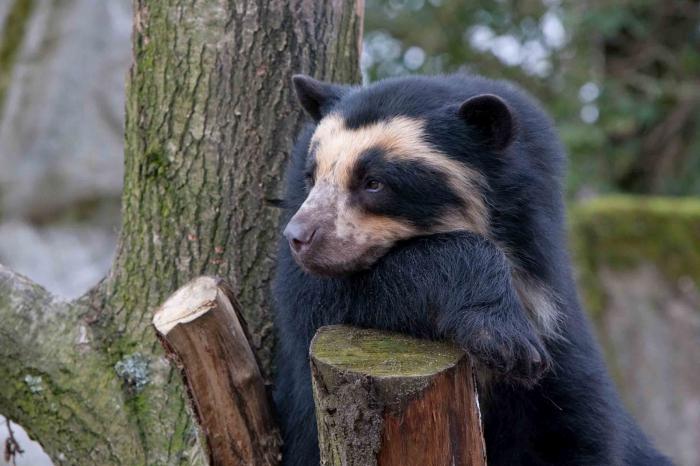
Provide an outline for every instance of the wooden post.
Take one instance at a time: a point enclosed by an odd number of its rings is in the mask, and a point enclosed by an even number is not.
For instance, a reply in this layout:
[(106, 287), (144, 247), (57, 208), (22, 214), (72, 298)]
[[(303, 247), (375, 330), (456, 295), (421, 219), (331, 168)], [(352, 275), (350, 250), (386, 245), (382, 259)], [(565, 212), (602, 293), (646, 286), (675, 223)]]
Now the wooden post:
[(205, 441), (211, 466), (274, 466), (280, 463), (280, 436), (275, 424), (266, 388), (255, 356), (249, 343), (249, 339), (239, 306), (230, 289), (220, 280), (209, 277), (200, 277), (183, 286), (160, 307), (153, 318), (153, 323), (169, 358), (180, 368), (196, 418)]
[(484, 466), (486, 462), (477, 397), (470, 359), (464, 352), (448, 344), (420, 340), (396, 334), (344, 326), (328, 326), (320, 329), (312, 341), (310, 353), (322, 465), (343, 466)]

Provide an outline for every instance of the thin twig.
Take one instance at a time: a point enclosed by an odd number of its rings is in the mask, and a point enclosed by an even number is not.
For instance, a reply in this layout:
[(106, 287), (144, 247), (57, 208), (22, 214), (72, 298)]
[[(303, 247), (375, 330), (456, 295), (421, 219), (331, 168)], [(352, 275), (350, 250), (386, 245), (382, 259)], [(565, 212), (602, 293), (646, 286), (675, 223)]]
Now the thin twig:
[(8, 432), (8, 437), (5, 442), (4, 456), (5, 462), (11, 462), (12, 466), (16, 466), (16, 455), (22, 455), (24, 452), (19, 443), (16, 439), (12, 430), (10, 421), (6, 417), (5, 421)]

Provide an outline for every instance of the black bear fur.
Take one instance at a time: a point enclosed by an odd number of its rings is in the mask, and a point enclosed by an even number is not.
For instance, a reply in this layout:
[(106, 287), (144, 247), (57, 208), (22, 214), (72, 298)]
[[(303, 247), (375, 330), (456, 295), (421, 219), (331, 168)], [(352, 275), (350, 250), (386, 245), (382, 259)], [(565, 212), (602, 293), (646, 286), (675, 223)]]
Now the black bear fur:
[[(308, 358), (309, 343), (319, 326), (342, 323), (401, 332), (423, 338), (452, 340), (467, 350), (495, 376), (484, 388), (481, 405), (489, 466), (548, 465), (667, 465), (671, 462), (658, 453), (623, 408), (601, 358), (601, 354), (578, 299), (566, 246), (565, 215), (561, 183), (566, 156), (551, 121), (532, 98), (510, 83), (465, 75), (434, 77), (406, 77), (387, 80), (365, 87), (315, 87), (302, 103), (315, 121), (332, 111), (343, 116), (347, 126), (357, 128), (401, 115), (425, 121), (426, 139), (440, 151), (478, 171), (487, 180), (490, 239), (464, 230), (420, 236), (398, 242), (370, 268), (335, 277), (319, 277), (303, 271), (293, 258), (287, 240), (281, 239), (273, 291), (278, 338), (275, 400), (284, 435), (284, 466), (312, 466), (320, 464)], [(527, 316), (511, 282), (513, 266), (546, 285), (555, 297), (559, 316), (556, 334), (541, 335)], [(292, 154), (288, 170), (283, 219), (283, 226), (301, 206), (309, 191), (305, 181), (310, 140), (315, 122), (303, 129)], [(405, 217), (430, 223), (430, 215), (420, 203), (449, 204), (450, 195), (437, 188), (399, 207)], [(467, 124), (481, 113), (496, 112), (485, 128)], [(509, 120), (504, 122), (497, 99), (507, 105)], [(463, 103), (476, 97), (479, 105), (465, 111)], [(401, 171), (408, 184), (413, 172)], [(431, 176), (417, 170), (415, 176)]]

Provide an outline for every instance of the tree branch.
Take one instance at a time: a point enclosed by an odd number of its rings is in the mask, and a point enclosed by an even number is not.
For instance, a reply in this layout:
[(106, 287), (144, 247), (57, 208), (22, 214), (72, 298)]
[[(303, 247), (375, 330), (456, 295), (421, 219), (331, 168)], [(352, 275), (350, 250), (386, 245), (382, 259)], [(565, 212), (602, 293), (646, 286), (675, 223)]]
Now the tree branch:
[(200, 277), (185, 285), (172, 295), (154, 315), (153, 323), (167, 354), (181, 370), (190, 401), (208, 448), (209, 464), (213, 466), (240, 465), (276, 466), (279, 462), (281, 440), (275, 424), (265, 385), (254, 353), (249, 343), (249, 338), (239, 305), (230, 289), (223, 281), (209, 277)]
[[(67, 302), (59, 300), (41, 286), (0, 264), (0, 380), (4, 381), (0, 393), (0, 412), (25, 427), (31, 436), (39, 439), (49, 455), (60, 465), (68, 456), (86, 459), (111, 457), (114, 450), (139, 452), (138, 437), (123, 434), (131, 431), (123, 404), (120, 379), (114, 376), (113, 364), (94, 348), (90, 326), (82, 318), (89, 310), (84, 302)], [(65, 444), (68, 432), (74, 432), (81, 442), (73, 444)], [(137, 456), (132, 456), (133, 465), (139, 463)]]

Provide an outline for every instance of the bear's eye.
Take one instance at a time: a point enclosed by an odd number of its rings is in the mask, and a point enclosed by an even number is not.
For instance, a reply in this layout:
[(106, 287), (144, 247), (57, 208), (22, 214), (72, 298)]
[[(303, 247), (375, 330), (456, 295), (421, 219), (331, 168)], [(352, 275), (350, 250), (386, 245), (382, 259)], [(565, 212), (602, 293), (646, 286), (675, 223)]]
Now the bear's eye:
[(382, 183), (375, 179), (368, 179), (365, 183), (364, 189), (368, 192), (375, 193), (381, 191), (383, 187)]
[(306, 171), (304, 175), (305, 181), (306, 183), (309, 187), (313, 187), (315, 183), (315, 177), (313, 171)]

